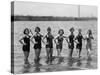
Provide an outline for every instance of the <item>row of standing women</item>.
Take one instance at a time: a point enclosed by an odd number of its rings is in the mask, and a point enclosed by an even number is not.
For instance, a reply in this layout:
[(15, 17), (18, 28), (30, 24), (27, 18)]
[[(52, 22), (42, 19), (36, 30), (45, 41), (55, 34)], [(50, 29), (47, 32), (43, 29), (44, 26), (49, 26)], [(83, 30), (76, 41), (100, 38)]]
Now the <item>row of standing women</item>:
[[(40, 30), (41, 31), (39, 27), (37, 27), (36, 26), (35, 31), (36, 32), (34, 36), (32, 32), (29, 28), (28, 30), (28, 28), (24, 29), (24, 37), (23, 37), (18, 41), (23, 45), (22, 49), (24, 54), (25, 59), (24, 57), (24, 63), (27, 64), (29, 63), (28, 59), (30, 51), (30, 43), (31, 41), (34, 45), (35, 56), (34, 60), (35, 64), (39, 64), (40, 59), (40, 55), (42, 46), (42, 41), (44, 45), (45, 43), (47, 58), (46, 63), (49, 64), (51, 64), (53, 60), (53, 39), (56, 45), (57, 52), (57, 56), (58, 58), (61, 57), (61, 53), (63, 48), (63, 40), (66, 40), (67, 44), (68, 42), (68, 47), (70, 52), (69, 53), (69, 57), (72, 58), (74, 47), (74, 43), (76, 43), (76, 49), (77, 49), (79, 54), (79, 58), (81, 57), (82, 43), (83, 40), (86, 40), (87, 44), (86, 43), (87, 56), (90, 56), (91, 54), (92, 47), (92, 43), (91, 40), (94, 39), (92, 35), (92, 31), (90, 30), (88, 30), (86, 37), (83, 37), (82, 32), (81, 34), (81, 29), (78, 30), (78, 34), (75, 38), (74, 32), (74, 28), (72, 28), (74, 27), (70, 28), (69, 32), (70, 30), (70, 35), (67, 37), (62, 34), (64, 34), (64, 30), (62, 29), (59, 30), (58, 33), (59, 34), (55, 39), (51, 32), (51, 28), (49, 26), (47, 29), (47, 34), (44, 36), (40, 34)], [(32, 35), (33, 36), (30, 36), (30, 32)]]

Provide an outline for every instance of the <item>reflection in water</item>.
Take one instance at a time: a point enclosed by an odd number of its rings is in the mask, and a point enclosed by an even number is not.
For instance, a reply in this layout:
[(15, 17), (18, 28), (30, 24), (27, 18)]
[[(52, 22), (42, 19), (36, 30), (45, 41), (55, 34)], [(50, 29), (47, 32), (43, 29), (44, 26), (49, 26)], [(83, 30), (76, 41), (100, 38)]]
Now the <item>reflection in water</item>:
[[(44, 66), (39, 63), (38, 64), (34, 64), (34, 67), (31, 67), (31, 65), (24, 65), (22, 72), (23, 73), (29, 73), (30, 71), (34, 69), (34, 71), (32, 72), (42, 72), (40, 71), (45, 70), (47, 72), (51, 72), (57, 70), (55, 71), (59, 70), (60, 67), (59, 66), (59, 65), (63, 65), (59, 63), (62, 63), (64, 60), (65, 59), (61, 57), (61, 59), (60, 57), (58, 62), (59, 64), (56, 64), (56, 68), (55, 65), (50, 66), (52, 65), (47, 65), (47, 67), (45, 68), (40, 68), (40, 66)], [(89, 57), (88, 58), (86, 61), (86, 63), (82, 62), (85, 60), (81, 59), (70, 58), (69, 57), (68, 62), (67, 66), (68, 64), (67, 70), (78, 70), (80, 68), (73, 68), (73, 65), (76, 61), (77, 65), (76, 63), (77, 67), (80, 67), (81, 69), (82, 64), (87, 64), (86, 65), (86, 68), (92, 68), (91, 61), (92, 63), (92, 59), (93, 58)], [(57, 65), (58, 65), (58, 66), (57, 66)], [(32, 69), (32, 68), (33, 68), (33, 69)]]
[(64, 61), (64, 57), (60, 57), (58, 60), (58, 64), (60, 64)]
[(77, 62), (77, 66), (79, 66), (79, 68), (82, 64), (81, 60), (78, 60)]
[(91, 66), (92, 68), (91, 61), (92, 63), (92, 58), (90, 57), (88, 57), (86, 65), (86, 67), (90, 68)]
[(46, 71), (47, 72), (51, 72), (53, 70), (51, 68), (47, 68)]
[(40, 67), (38, 66), (36, 67), (35, 67), (34, 71), (36, 72), (40, 72)]
[(68, 64), (69, 67), (73, 66), (74, 61), (73, 58), (69, 58), (68, 63)]
[(31, 65), (29, 64), (26, 65), (26, 63), (23, 68), (22, 73), (29, 73), (30, 71)]
[(35, 65), (34, 72), (40, 72), (40, 66), (43, 66), (39, 63), (38, 63), (36, 64)]

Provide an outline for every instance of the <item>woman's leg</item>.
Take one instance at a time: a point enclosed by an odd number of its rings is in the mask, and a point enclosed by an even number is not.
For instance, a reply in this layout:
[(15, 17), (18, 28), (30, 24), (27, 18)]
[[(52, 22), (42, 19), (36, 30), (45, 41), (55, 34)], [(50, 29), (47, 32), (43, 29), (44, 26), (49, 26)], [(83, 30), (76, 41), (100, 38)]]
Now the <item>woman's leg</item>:
[(88, 57), (92, 56), (91, 55), (91, 51), (89, 47), (88, 52)]
[(72, 57), (73, 51), (73, 49), (71, 49), (70, 53), (70, 57)]
[(89, 57), (89, 48), (87, 48), (87, 57)]
[(60, 55), (60, 49), (57, 49), (57, 54), (59, 58)]
[(49, 48), (46, 48), (47, 58), (48, 60), (49, 58)]
[(26, 65), (28, 62), (29, 52), (28, 51), (24, 51), (24, 56), (25, 58), (24, 59)]
[(38, 63), (40, 61), (40, 57), (41, 49), (37, 49), (37, 57)]
[(35, 57), (34, 62), (37, 63), (37, 49), (35, 49)]
[(41, 49), (35, 49), (35, 59), (34, 60), (37, 65), (39, 63), (40, 57)]
[(50, 48), (50, 57), (54, 56), (53, 55), (53, 48)]
[(47, 64), (49, 61), (49, 48), (46, 48), (47, 59), (46, 62)]
[(61, 55), (62, 49), (60, 49), (60, 57)]
[(87, 52), (87, 57), (89, 57), (91, 53), (90, 54), (91, 50), (91, 44), (88, 43), (86, 46)]
[(89, 53), (90, 58), (91, 56), (92, 44), (90, 44)]
[(82, 49), (80, 47), (79, 52), (79, 59), (81, 56), (81, 51)]
[(50, 48), (50, 52), (49, 50), (50, 54), (50, 63), (52, 63), (52, 61), (53, 57), (52, 59), (53, 52), (53, 48)]
[(77, 55), (79, 56), (79, 50), (80, 49), (76, 48)]

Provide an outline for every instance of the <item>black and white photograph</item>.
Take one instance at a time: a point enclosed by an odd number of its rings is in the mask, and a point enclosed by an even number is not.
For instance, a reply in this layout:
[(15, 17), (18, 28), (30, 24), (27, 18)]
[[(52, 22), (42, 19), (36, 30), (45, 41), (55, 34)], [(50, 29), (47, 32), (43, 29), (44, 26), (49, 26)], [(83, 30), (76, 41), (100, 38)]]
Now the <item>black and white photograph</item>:
[(97, 61), (98, 55), (98, 49), (97, 44), (98, 40), (97, 35), (98, 37), (97, 27), (98, 27), (97, 23), (98, 19), (97, 10), (98, 12), (98, 8), (97, 6), (85, 5), (78, 5), (54, 3), (33, 2), (16, 1), (12, 1), (11, 4), (11, 73), (17, 74), (30, 73), (52, 72), (62, 71), (66, 71), (83, 70), (97, 69), (98, 65), (97, 66), (98, 59)]

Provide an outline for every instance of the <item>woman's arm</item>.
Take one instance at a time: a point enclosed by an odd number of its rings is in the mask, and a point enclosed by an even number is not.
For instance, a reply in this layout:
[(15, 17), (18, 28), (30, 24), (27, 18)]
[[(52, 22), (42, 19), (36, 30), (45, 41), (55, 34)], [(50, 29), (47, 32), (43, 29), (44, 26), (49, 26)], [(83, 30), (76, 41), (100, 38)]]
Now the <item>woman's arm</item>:
[(33, 35), (33, 33), (31, 29), (29, 29), (31, 34)]
[(91, 38), (94, 39), (93, 34)]
[(30, 39), (30, 41), (34, 44), (35, 44), (33, 40), (34, 36), (33, 35)]
[(74, 37), (74, 41), (77, 45), (78, 41), (76, 41), (77, 37), (76, 37), (75, 39)]
[(25, 45), (24, 41), (23, 43), (23, 38), (22, 38), (18, 41), (22, 44)]
[(78, 40), (78, 36), (76, 36), (74, 40), (75, 43), (77, 44), (78, 43), (77, 38)]
[(57, 41), (56, 43), (57, 38), (54, 38), (54, 41), (57, 46)]
[(53, 40), (54, 38), (54, 36), (52, 35)]
[(69, 40), (67, 36), (66, 40), (69, 45)]
[(64, 37), (68, 44), (68, 37), (64, 36)]
[(82, 35), (82, 39), (85, 40), (85, 39)]
[(66, 39), (68, 37), (64, 36), (62, 37)]
[(88, 37), (88, 33), (84, 38), (85, 41)]
[(40, 34), (40, 35), (43, 39), (43, 35)]
[(46, 37), (45, 35), (42, 40), (43, 43), (46, 44), (44, 40)]

